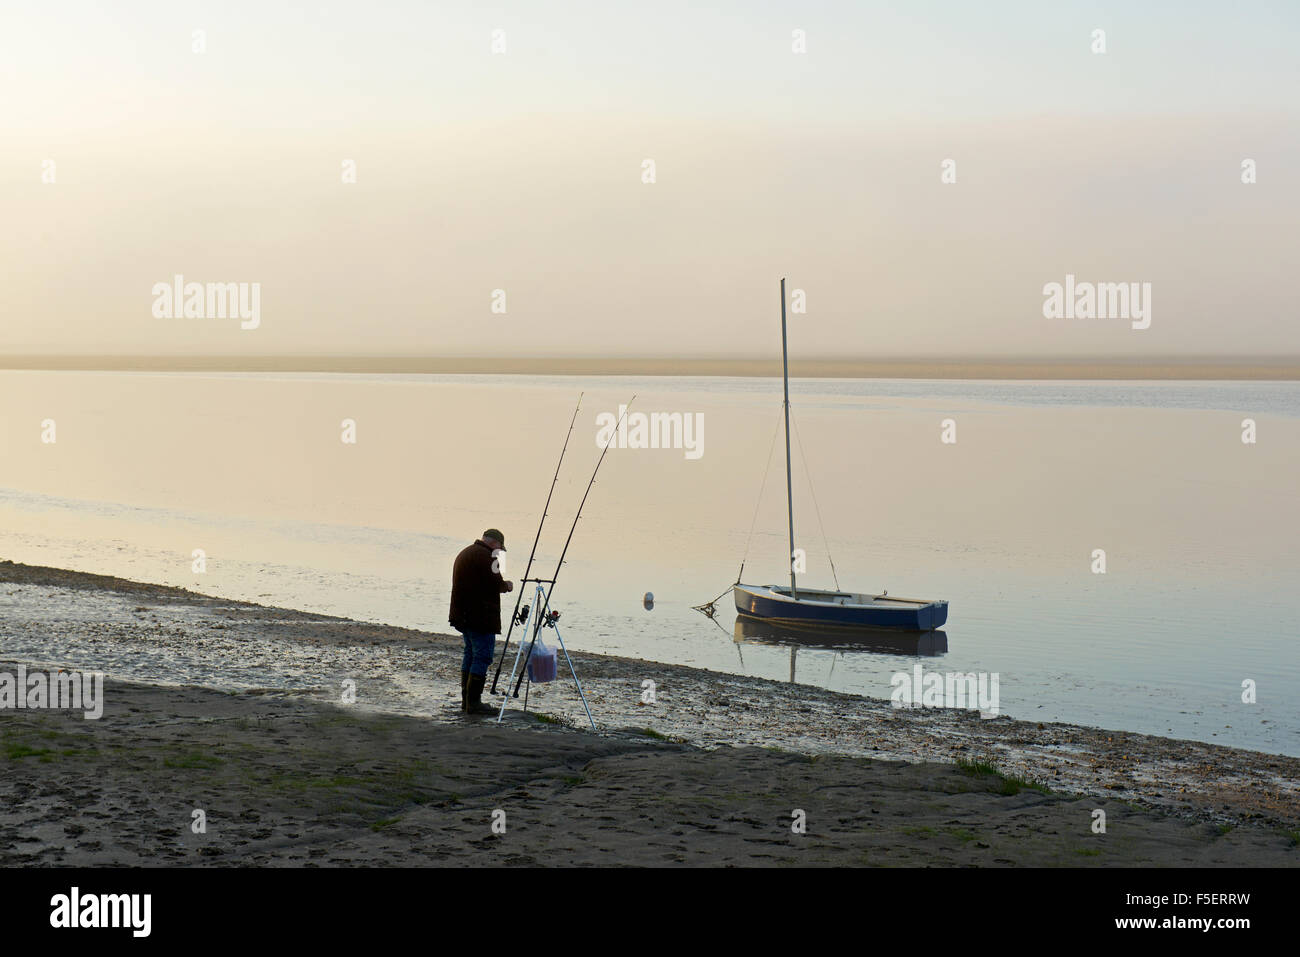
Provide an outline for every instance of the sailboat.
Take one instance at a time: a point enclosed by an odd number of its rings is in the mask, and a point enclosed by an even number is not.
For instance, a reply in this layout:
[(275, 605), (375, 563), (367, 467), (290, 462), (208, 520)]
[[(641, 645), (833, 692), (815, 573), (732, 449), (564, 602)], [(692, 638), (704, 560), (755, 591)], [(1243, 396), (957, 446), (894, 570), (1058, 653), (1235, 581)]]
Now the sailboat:
[[(738, 616), (770, 623), (860, 628), (882, 628), (912, 631), (932, 631), (946, 624), (948, 610), (948, 601), (900, 598), (888, 595), (802, 588), (798, 587), (792, 559), (789, 585), (750, 585), (737, 582), (732, 588)], [(782, 334), (788, 525), (791, 560), (795, 551), (794, 543), (791, 465), (790, 411), (785, 282), (781, 279), (781, 326)]]

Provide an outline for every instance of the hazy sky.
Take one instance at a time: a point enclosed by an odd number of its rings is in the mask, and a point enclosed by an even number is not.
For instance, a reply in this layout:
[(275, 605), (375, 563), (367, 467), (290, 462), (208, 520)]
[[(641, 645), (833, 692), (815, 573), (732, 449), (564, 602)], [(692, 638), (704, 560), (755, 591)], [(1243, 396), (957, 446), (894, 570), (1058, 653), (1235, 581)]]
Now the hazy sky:
[[(792, 316), (792, 350), (810, 356), (1300, 354), (1293, 290), (1300, 209), (1300, 3), (1271, 3), (558, 3), (4, 2), (0, 18), (0, 351), (75, 353), (315, 353), (465, 355), (771, 355), (777, 341), (779, 276), (807, 294), (807, 315)], [(1044, 319), (1042, 287), (1071, 273), (1080, 281), (1152, 283), (1151, 328), (1136, 331), (1125, 319)], [(155, 318), (153, 286), (180, 273), (190, 282), (260, 282), (260, 327), (244, 331), (236, 319)], [(1258, 183), (1241, 183), (1242, 160), (1256, 161)], [(491, 312), (493, 289), (506, 290), (506, 314)], [(940, 182), (943, 160), (956, 161), (956, 184)], [(793, 30), (805, 31), (807, 53), (792, 53)], [(1105, 29), (1106, 53), (1092, 53), (1094, 29)], [(343, 161), (356, 161), (356, 183), (342, 182)], [(504, 31), (505, 53), (492, 53), (493, 30)], [(654, 160), (656, 182), (642, 183), (645, 159)]]

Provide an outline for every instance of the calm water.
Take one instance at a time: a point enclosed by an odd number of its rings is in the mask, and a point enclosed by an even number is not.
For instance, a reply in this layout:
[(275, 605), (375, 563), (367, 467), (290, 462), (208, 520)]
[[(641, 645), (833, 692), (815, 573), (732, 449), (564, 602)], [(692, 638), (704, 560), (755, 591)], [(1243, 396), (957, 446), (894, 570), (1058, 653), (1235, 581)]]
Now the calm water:
[[(0, 557), (178, 585), (219, 595), (445, 632), (450, 564), (457, 550), (493, 524), (508, 536), (510, 577), (520, 578), (578, 391), (587, 390), (540, 548), (540, 570), (549, 577), (598, 453), (596, 417), (638, 393), (633, 411), (703, 413), (703, 456), (692, 459), (680, 449), (611, 449), (579, 526), (554, 600), (570, 647), (790, 680), (888, 698), (891, 674), (922, 661), (927, 669), (998, 672), (1003, 714), (1038, 720), (1060, 720), (1300, 754), (1299, 550), (1300, 385), (1291, 383), (1070, 383), (795, 380), (791, 393), (800, 444), (795, 449), (796, 544), (808, 551), (807, 585), (833, 586), (821, 524), (843, 588), (950, 600), (951, 616), (933, 656), (791, 647), (735, 636), (730, 599), (718, 626), (690, 610), (734, 581), (759, 502), (745, 577), (750, 582), (785, 581), (784, 462), (779, 442), (759, 501), (780, 410), (780, 380), (451, 376), (206, 375), (0, 372)], [(1257, 422), (1257, 444), (1241, 443), (1241, 420)], [(1245, 679), (1257, 682), (1258, 704), (1240, 702)], [(957, 443), (940, 442), (942, 420), (956, 421)], [(1091, 572), (1093, 549), (1106, 550), (1107, 574)], [(356, 421), (357, 443), (340, 441), (343, 419)], [(207, 573), (191, 572), (193, 549), (207, 552)], [(54, 419), (57, 442), (40, 441), (46, 419)], [(658, 599), (650, 612), (640, 604), (646, 590)]]

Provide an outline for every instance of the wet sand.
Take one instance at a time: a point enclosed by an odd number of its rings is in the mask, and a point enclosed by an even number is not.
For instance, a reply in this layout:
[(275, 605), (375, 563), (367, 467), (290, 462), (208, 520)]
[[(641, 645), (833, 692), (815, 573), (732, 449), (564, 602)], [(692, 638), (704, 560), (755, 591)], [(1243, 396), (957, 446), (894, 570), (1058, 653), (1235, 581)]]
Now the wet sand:
[[(333, 686), (223, 689), (166, 683), (130, 683), (109, 675), (103, 719), (56, 711), (0, 711), (0, 864), (139, 864), (770, 865), (1048, 865), (1249, 866), (1294, 865), (1300, 858), (1300, 760), (1186, 741), (929, 709), (896, 711), (889, 703), (790, 684), (589, 654), (574, 655), (600, 731), (591, 733), (570, 682), (533, 687), (527, 714), (514, 701), (503, 724), (458, 714), (460, 642), (455, 638), (201, 596), (184, 590), (0, 562), (0, 649), (26, 630), (56, 627), (31, 612), (94, 599), (93, 616), (60, 618), (60, 630), (85, 630), (105, 645), (145, 642), (212, 655), (275, 636), (356, 676), (357, 702), (346, 706)], [(657, 682), (655, 704), (640, 703), (644, 678)], [(190, 830), (195, 809), (206, 812), (206, 834)], [(419, 671), (416, 679), (393, 680), (394, 667)], [(1097, 809), (1105, 811), (1106, 833), (1092, 832)], [(791, 830), (797, 810), (805, 812), (806, 833)], [(496, 811), (504, 812), (504, 834), (492, 831)]]

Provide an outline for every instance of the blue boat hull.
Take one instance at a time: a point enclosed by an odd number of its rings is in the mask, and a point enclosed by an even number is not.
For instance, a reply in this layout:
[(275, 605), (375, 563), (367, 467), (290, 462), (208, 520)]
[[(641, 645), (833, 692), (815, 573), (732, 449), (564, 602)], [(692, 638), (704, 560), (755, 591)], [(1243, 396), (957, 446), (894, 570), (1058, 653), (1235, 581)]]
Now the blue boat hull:
[(791, 599), (786, 588), (784, 595), (777, 586), (749, 586), (738, 584), (733, 589), (737, 614), (761, 621), (835, 627), (880, 628), (913, 631), (930, 631), (941, 627), (946, 623), (948, 607), (947, 601), (922, 601), (799, 589), (799, 600)]

